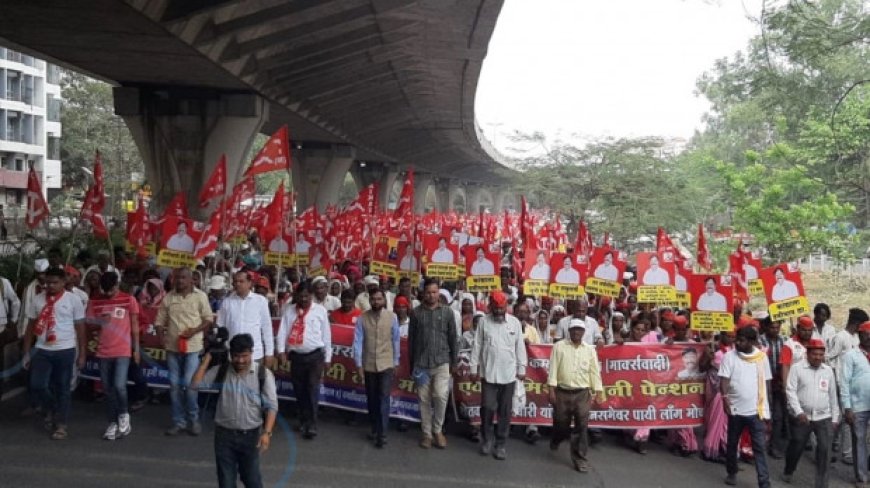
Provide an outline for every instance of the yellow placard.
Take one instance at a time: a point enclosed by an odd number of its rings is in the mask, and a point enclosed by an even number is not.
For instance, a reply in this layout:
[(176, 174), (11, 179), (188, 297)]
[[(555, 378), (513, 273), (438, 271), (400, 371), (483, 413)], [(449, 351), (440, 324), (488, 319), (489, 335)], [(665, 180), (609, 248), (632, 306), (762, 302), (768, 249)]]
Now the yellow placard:
[(750, 295), (763, 297), (765, 296), (763, 284), (761, 279), (754, 279), (749, 281), (748, 286)]
[(232, 237), (230, 240), (230, 243), (237, 246), (241, 246), (240, 245), (248, 242), (247, 236), (243, 234)]
[(165, 249), (161, 249), (158, 254), (157, 261), (157, 265), (173, 268), (188, 267), (195, 268), (197, 262), (192, 253), (181, 252)]
[(482, 276), (478, 275), (479, 276), (470, 276), (466, 278), (466, 286), (468, 291), (473, 292), (484, 292), (493, 291), (501, 289), (500, 277), (496, 275), (486, 275)]
[(458, 266), (453, 264), (437, 263), (430, 263), (426, 265), (426, 272), (427, 276), (435, 278), (447, 279), (451, 280), (456, 279), (458, 272)]
[(588, 293), (605, 296), (618, 297), (620, 292), (621, 286), (617, 281), (606, 280), (594, 277), (588, 277), (585, 288)]
[[(153, 256), (157, 254), (156, 243), (152, 241), (147, 243), (144, 248), (148, 255)], [(125, 251), (129, 253), (133, 253), (137, 252), (136, 247), (132, 245), (129, 241), (125, 240)]]
[(370, 265), (370, 273), (378, 275), (385, 275), (392, 278), (397, 279), (398, 275), (397, 269), (394, 264), (378, 261), (372, 261)]
[(799, 317), (799, 316), (812, 313), (808, 302), (807, 297), (801, 296), (795, 298), (772, 303), (769, 306), (769, 311), (771, 320), (776, 321)]
[(268, 251), (264, 255), (264, 264), (272, 266), (289, 267), (293, 267), (297, 265), (297, 255), (290, 253), (280, 253)]
[(541, 280), (526, 280), (523, 284), (523, 294), (537, 297), (548, 296), (549, 289), (547, 281)]
[(399, 271), (398, 274), (399, 279), (405, 278), (409, 278), (412, 284), (416, 284), (420, 283), (421, 279), (421, 275), (419, 272), (411, 271)]
[(296, 254), (295, 255), (296, 261), (296, 265), (299, 266), (308, 266), (310, 262), (310, 257), (308, 253), (298, 253)]
[(654, 304), (663, 303), (672, 303), (677, 301), (676, 294), (676, 290), (673, 286), (663, 285), (643, 285), (638, 287), (638, 302), (643, 303), (650, 303)]
[(691, 329), (698, 331), (708, 331), (712, 332), (723, 331), (728, 332), (734, 329), (733, 315), (726, 312), (713, 312), (701, 311), (701, 312), (691, 312)]
[(577, 285), (557, 283), (553, 283), (549, 285), (549, 292), (551, 297), (565, 299), (578, 299), (585, 296), (585, 291), (583, 285)]
[(675, 292), (675, 300), (671, 302), (660, 302), (659, 305), (665, 307), (677, 308), (681, 308), (688, 309), (691, 305), (691, 294), (688, 292)]
[(313, 268), (308, 271), (308, 275), (311, 276), (325, 276), (329, 275), (326, 269), (322, 267), (317, 267), (319, 268)]

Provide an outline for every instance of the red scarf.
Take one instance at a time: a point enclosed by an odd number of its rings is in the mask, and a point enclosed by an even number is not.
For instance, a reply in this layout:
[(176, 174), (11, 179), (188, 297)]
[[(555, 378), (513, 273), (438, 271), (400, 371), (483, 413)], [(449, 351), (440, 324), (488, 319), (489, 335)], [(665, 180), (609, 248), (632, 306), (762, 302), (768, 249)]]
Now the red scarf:
[(54, 311), (54, 306), (64, 294), (63, 290), (61, 293), (54, 295), (45, 294), (46, 302), (39, 314), (34, 329), (34, 333), (38, 336), (46, 333), (45, 342), (49, 344), (55, 342), (56, 338), (55, 330), (56, 322)]
[(297, 315), (290, 332), (287, 343), (290, 346), (301, 346), (303, 342), (305, 327), (305, 318), (310, 308), (306, 309), (302, 309), (300, 314), (300, 307), (296, 308)]

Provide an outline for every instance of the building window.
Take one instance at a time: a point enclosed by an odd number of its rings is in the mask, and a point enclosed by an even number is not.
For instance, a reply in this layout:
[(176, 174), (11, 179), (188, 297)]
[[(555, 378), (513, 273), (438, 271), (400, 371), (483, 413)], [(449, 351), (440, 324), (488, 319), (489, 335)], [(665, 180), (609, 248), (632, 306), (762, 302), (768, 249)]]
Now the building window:
[(61, 100), (53, 97), (50, 93), (48, 97), (46, 116), (48, 121), (56, 122), (60, 122)]
[(59, 137), (49, 135), (47, 139), (47, 144), (46, 153), (47, 159), (56, 160), (60, 160), (60, 146), (61, 142)]
[(54, 64), (48, 63), (47, 68), (46, 78), (48, 83), (56, 84), (60, 84), (60, 67)]
[(24, 171), (25, 169), (24, 161), (25, 160), (16, 158), (15, 161), (15, 171)]

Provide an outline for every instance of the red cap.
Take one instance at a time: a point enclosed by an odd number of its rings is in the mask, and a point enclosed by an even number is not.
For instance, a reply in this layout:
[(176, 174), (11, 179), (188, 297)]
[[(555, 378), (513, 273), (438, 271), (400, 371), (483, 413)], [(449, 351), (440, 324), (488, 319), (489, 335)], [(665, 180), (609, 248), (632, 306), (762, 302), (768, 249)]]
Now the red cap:
[(806, 346), (805, 346), (807, 350), (814, 349), (820, 349), (824, 350), (825, 348), (825, 343), (820, 339), (811, 339)]
[(688, 325), (688, 321), (686, 317), (681, 315), (680, 316), (676, 316), (673, 320), (673, 324), (675, 328), (686, 328)]
[(749, 327), (753, 325), (753, 320), (751, 316), (743, 315), (741, 315), (738, 319), (737, 323), (736, 324), (736, 329), (741, 329), (745, 327)]
[(271, 289), (268, 276), (264, 276), (260, 275), (257, 279), (255, 283), (258, 286), (264, 287), (268, 289), (268, 290), (272, 290)]
[(65, 273), (72, 276), (80, 277), (82, 275), (81, 274), (78, 269), (70, 265), (66, 265), (64, 268)]
[(670, 310), (668, 310), (661, 314), (661, 319), (673, 322), (675, 318), (675, 314)]
[(394, 302), (394, 308), (402, 306), (408, 308), (410, 307), (410, 304), (408, 298), (404, 296), (397, 296)]
[(610, 297), (601, 297), (600, 301), (600, 305), (603, 307), (607, 307), (611, 304), (612, 300), (612, 298)]
[(858, 329), (859, 332), (870, 333), (870, 321), (867, 321), (860, 325)]
[(813, 319), (807, 315), (799, 316), (797, 327), (804, 329), (811, 329), (811, 330), (815, 327)]
[(635, 294), (637, 291), (637, 289), (638, 285), (636, 281), (631, 281), (629, 284), (629, 291), (631, 294)]
[(496, 306), (503, 307), (507, 306), (507, 297), (504, 292), (500, 291), (495, 291), (490, 294), (490, 303)]

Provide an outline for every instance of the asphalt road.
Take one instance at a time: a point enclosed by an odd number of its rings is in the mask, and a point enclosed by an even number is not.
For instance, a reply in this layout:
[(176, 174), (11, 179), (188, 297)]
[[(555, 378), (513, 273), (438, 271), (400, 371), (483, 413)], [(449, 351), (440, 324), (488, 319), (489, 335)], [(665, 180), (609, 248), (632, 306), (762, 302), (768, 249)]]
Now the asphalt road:
[[(376, 449), (365, 439), (366, 425), (347, 426), (341, 413), (324, 410), (317, 440), (305, 441), (291, 428), (293, 421), (283, 410), (271, 449), (260, 458), (266, 486), (325, 487), (411, 487), (420, 488), (453, 486), (521, 488), (526, 487), (673, 487), (724, 486), (725, 466), (690, 458), (680, 458), (669, 453), (664, 446), (652, 444), (647, 456), (638, 455), (620, 444), (616, 435), (609, 435), (590, 451), (592, 470), (584, 475), (571, 470), (567, 444), (554, 454), (548, 448), (546, 438), (533, 447), (518, 438), (509, 440), (507, 461), (480, 456), (460, 426), (451, 426), (447, 450), (423, 450), (417, 447), (418, 431), (413, 427), (407, 432), (391, 431), (386, 449)], [(18, 416), (25, 403), (21, 395), (0, 405), (0, 487), (179, 487), (216, 485), (212, 440), (213, 426), (207, 420), (202, 436), (164, 437), (163, 432), (169, 421), (169, 405), (150, 405), (133, 416), (131, 437), (112, 442), (100, 439), (106, 424), (102, 404), (75, 400), (69, 440), (52, 442), (38, 420)], [(831, 487), (851, 487), (851, 467), (838, 463), (832, 465)], [(813, 464), (805, 455), (791, 486), (800, 487), (812, 486)], [(737, 486), (756, 487), (754, 466), (742, 463)], [(789, 486), (778, 480), (784, 461), (770, 459), (774, 486)]]

